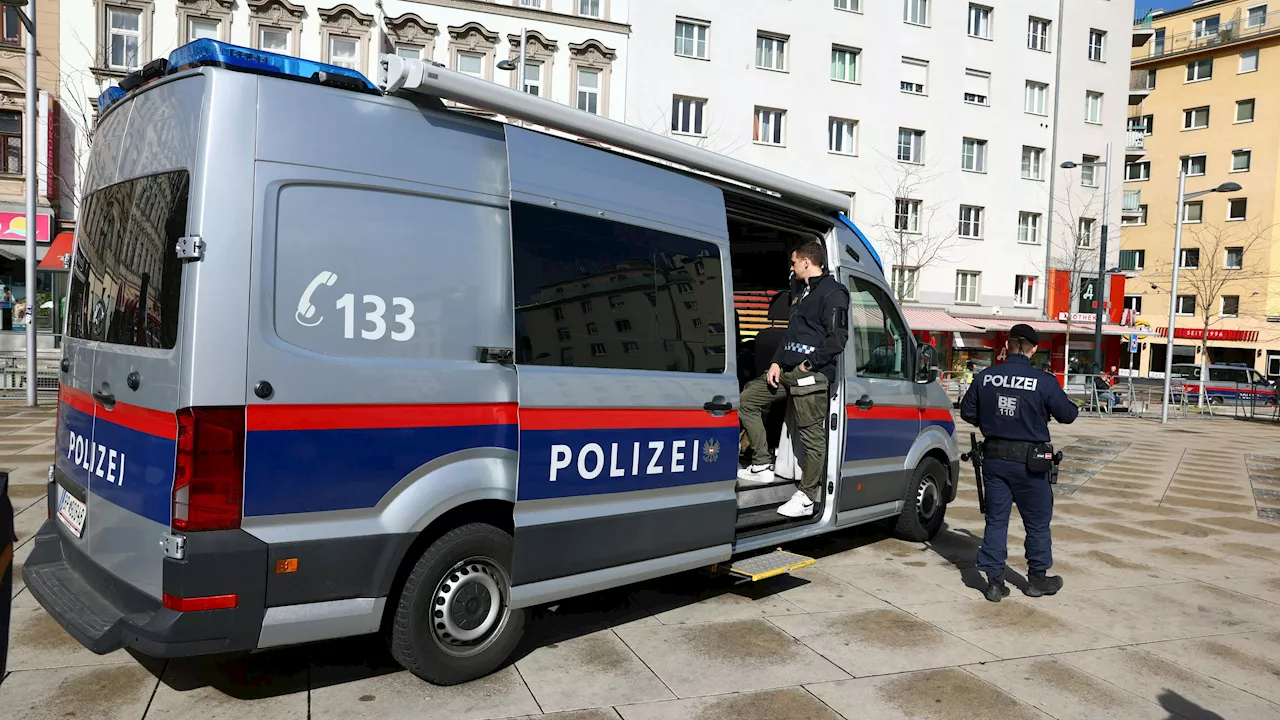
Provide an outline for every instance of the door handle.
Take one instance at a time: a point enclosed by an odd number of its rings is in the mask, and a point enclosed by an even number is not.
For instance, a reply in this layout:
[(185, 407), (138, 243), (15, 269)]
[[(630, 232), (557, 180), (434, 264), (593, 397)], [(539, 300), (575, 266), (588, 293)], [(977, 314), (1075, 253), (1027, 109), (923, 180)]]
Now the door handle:
[(874, 406), (874, 402), (867, 394), (863, 394), (859, 399), (854, 402), (854, 404), (860, 411), (868, 411)]
[(704, 403), (703, 408), (706, 411), (717, 417), (719, 417), (732, 410), (733, 408), (732, 404), (726, 401), (725, 396), (717, 395), (710, 401)]
[(93, 391), (93, 397), (108, 410), (112, 409), (116, 403), (116, 399), (113, 393), (109, 391)]

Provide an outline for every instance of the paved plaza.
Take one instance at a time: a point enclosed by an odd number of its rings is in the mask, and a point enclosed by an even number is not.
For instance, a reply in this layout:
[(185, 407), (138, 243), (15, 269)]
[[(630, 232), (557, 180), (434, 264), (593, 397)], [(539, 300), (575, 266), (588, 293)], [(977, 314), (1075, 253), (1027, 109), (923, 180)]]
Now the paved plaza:
[[(1031, 600), (1017, 591), (999, 605), (983, 601), (973, 561), (983, 527), (969, 468), (943, 531), (932, 543), (907, 543), (888, 538), (881, 527), (862, 528), (787, 547), (818, 558), (817, 566), (751, 586), (691, 573), (576, 599), (537, 613), (514, 663), (486, 678), (458, 687), (431, 687), (398, 668), (374, 637), (225, 659), (161, 661), (121, 652), (95, 657), (64, 633), (17, 581), (8, 674), (0, 686), (0, 718), (166, 718), (275, 720), (288, 718), (469, 719), (539, 716), (564, 720), (813, 720), (869, 718), (1252, 719), (1280, 717), (1280, 426), (1228, 420), (1181, 420), (1166, 426), (1142, 419), (1082, 419), (1072, 426), (1052, 426), (1058, 446), (1066, 450), (1053, 527), (1055, 567), (1067, 584), (1057, 596)], [(30, 554), (30, 538), (45, 518), (45, 473), (52, 456), (52, 412), (0, 406), (0, 468), (10, 468), (19, 535), (18, 564)], [(1011, 525), (1011, 567), (1022, 570), (1020, 521)]]

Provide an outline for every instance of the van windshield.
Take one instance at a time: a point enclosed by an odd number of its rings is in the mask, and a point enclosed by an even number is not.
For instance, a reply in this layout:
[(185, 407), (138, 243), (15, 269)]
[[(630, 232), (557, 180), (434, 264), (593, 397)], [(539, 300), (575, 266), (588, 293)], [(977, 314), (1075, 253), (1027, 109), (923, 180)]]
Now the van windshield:
[(88, 197), (84, 217), (78, 230), (69, 297), (67, 334), (74, 338), (153, 348), (170, 349), (176, 344), (182, 267), (174, 248), (186, 229), (189, 177), (186, 169), (138, 178), (102, 188)]

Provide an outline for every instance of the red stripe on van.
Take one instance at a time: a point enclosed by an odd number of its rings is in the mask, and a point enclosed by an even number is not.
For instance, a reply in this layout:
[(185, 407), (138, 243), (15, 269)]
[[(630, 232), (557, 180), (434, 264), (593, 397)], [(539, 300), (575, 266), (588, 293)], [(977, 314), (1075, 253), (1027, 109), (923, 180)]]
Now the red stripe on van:
[(95, 410), (95, 401), (91, 394), (60, 383), (59, 388), (59, 392), (60, 402), (66, 403), (69, 407), (86, 414), (92, 416)]
[(250, 405), (247, 409), (247, 431), (379, 429), (414, 428), (516, 424), (516, 407), (515, 403), (491, 403), (487, 404), (422, 404), (346, 405), (342, 404), (320, 405)]
[(737, 411), (731, 411), (720, 417), (716, 417), (703, 410), (686, 409), (596, 408), (589, 409), (537, 408), (520, 408), (520, 430), (547, 431), (556, 430), (701, 428), (738, 427)]
[(928, 421), (949, 422), (954, 422), (954, 417), (949, 410), (938, 408), (932, 408), (923, 410), (922, 420)]
[(846, 413), (849, 420), (914, 420), (919, 421), (922, 413), (918, 407), (900, 406), (873, 406), (865, 411), (850, 403), (846, 408)]
[(150, 435), (176, 441), (178, 433), (177, 417), (174, 413), (155, 410), (125, 403), (117, 402), (110, 411), (100, 405), (96, 417), (98, 422), (104, 421)]

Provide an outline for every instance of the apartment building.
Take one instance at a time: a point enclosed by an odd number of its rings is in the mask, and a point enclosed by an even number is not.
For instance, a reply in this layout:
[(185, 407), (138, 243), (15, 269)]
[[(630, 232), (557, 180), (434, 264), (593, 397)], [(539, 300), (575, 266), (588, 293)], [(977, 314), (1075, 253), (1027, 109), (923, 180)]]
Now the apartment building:
[[(1079, 293), (1082, 279), (1097, 278), (1096, 249), (1104, 222), (1101, 167), (1061, 170), (1062, 161), (1102, 161), (1108, 141), (1113, 143), (1110, 257), (1115, 264), (1134, 4), (1122, 0), (738, 0), (734, 2), (647, 1), (631, 4), (630, 24), (633, 27), (626, 121), (849, 194), (853, 217), (891, 267), (886, 267), (915, 330), (961, 332), (950, 366), (992, 362), (998, 334), (1020, 319), (1043, 319), (1053, 310), (1053, 322), (1041, 322), (1042, 330), (1063, 333), (1057, 313), (1068, 308), (1051, 307), (1047, 268), (1073, 269), (1062, 276), (1076, 292), (1091, 302), (1098, 288)], [(1085, 327), (1077, 323), (1072, 354), (1092, 355)], [(960, 324), (947, 321), (948, 314), (968, 318)]]
[[(1203, 0), (1181, 10), (1153, 14), (1139, 24), (1145, 42), (1133, 50), (1132, 79), (1136, 103), (1130, 106), (1130, 145), (1142, 144), (1142, 152), (1126, 164), (1125, 205), (1137, 212), (1125, 219), (1120, 266), (1132, 276), (1124, 302), (1158, 333), (1135, 358), (1141, 374), (1163, 375), (1174, 264), (1178, 265), (1179, 283), (1175, 300), (1174, 363), (1201, 362), (1200, 345), (1208, 335), (1208, 361), (1244, 364), (1274, 378), (1280, 377), (1280, 229), (1277, 225), (1277, 176), (1280, 166), (1280, 3), (1254, 0)], [(1179, 173), (1185, 168), (1187, 195), (1235, 182), (1241, 190), (1203, 194), (1178, 207)], [(1178, 210), (1183, 213), (1184, 227), (1180, 257), (1174, 258), (1174, 227)]]
[(64, 0), (62, 66), (68, 69), (64, 91), (68, 103), (87, 104), (85, 119), (65, 138), (71, 152), (83, 158), (96, 113), (96, 98), (103, 89), (155, 58), (165, 57), (175, 48), (202, 37), (348, 67), (374, 78), (377, 56), (383, 52), (435, 62), (484, 79), (516, 87), (518, 72), (497, 67), (501, 61), (519, 58), (521, 31), (527, 30), (525, 89), (529, 92), (621, 121), (624, 116), (629, 29), (626, 24), (629, 0), (318, 0), (244, 0)]

